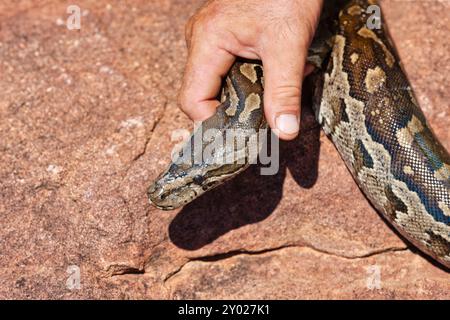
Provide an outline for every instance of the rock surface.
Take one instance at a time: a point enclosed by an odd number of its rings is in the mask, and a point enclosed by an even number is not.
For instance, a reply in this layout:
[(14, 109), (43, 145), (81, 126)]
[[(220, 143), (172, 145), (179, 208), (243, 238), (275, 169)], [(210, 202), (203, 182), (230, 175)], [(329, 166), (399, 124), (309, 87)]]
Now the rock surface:
[[(80, 30), (68, 30), (65, 25), (68, 5), (65, 1), (6, 0), (0, 6), (0, 298), (49, 298), (53, 299), (108, 298), (168, 299), (187, 298), (279, 298), (300, 299), (407, 298), (450, 299), (450, 275), (405, 243), (380, 217), (361, 194), (334, 148), (317, 127), (307, 105), (304, 109), (301, 138), (282, 145), (280, 171), (276, 176), (260, 176), (257, 168), (252, 168), (234, 180), (178, 211), (162, 212), (149, 206), (145, 192), (150, 182), (166, 164), (177, 141), (171, 141), (172, 131), (191, 128), (191, 123), (177, 108), (176, 97), (185, 60), (184, 23), (203, 1), (162, 0), (110, 1), (76, 1), (82, 13)], [(383, 8), (387, 21), (419, 100), (438, 137), (450, 150), (450, 118), (448, 85), (450, 70), (448, 34), (450, 30), (448, 2), (384, 1)]]

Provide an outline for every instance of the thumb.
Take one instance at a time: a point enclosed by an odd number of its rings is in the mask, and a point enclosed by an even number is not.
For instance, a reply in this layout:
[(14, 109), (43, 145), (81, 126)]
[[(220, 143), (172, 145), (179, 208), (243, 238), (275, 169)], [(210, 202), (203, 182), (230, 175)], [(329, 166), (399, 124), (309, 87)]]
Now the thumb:
[(300, 46), (291, 45), (291, 48), (272, 46), (262, 57), (264, 67), (265, 83), (264, 104), (266, 118), (270, 126), (279, 137), (284, 140), (290, 140), (296, 137), (300, 128), (300, 114), (302, 83), (305, 67), (306, 53), (307, 49)]

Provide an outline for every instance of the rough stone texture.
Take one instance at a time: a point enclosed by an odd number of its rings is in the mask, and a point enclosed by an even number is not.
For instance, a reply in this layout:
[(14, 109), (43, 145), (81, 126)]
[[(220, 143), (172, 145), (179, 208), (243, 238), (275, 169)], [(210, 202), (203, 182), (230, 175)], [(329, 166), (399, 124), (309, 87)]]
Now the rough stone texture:
[[(63, 25), (67, 17), (66, 8), (73, 1), (6, 1), (0, 4), (0, 298), (90, 298), (287, 298), (292, 299), (325, 298), (421, 298), (450, 299), (450, 275), (406, 244), (378, 215), (359, 191), (331, 143), (321, 134), (305, 102), (301, 139), (282, 145), (281, 169), (277, 176), (260, 176), (257, 168), (252, 168), (237, 178), (181, 210), (165, 213), (148, 206), (145, 189), (165, 165), (176, 142), (170, 140), (173, 129), (191, 129), (191, 122), (177, 109), (176, 97), (185, 60), (184, 23), (202, 1), (167, 0), (105, 1), (76, 1), (82, 10), (81, 30), (69, 30)], [(450, 149), (449, 73), (449, 3), (444, 1), (384, 1), (383, 8), (393, 36), (421, 104), (438, 137)], [(80, 266), (81, 289), (67, 288), (68, 268), (72, 265)], [(379, 287), (369, 288), (378, 270), (381, 281)]]

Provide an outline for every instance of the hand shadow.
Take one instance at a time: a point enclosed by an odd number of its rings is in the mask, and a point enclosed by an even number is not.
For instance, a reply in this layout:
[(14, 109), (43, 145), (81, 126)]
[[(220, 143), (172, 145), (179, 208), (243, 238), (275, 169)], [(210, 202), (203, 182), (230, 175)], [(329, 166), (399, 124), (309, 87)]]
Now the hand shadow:
[(309, 103), (302, 108), (301, 132), (295, 140), (288, 142), (280, 142), (280, 166), (277, 175), (260, 175), (260, 167), (253, 165), (244, 172), (221, 186), (208, 192), (193, 202), (185, 206), (172, 221), (169, 227), (169, 236), (172, 242), (180, 248), (187, 250), (197, 250), (208, 244), (229, 231), (235, 229), (264, 220), (275, 210), (282, 197), (282, 188), (288, 167), (295, 181), (303, 188), (311, 188), (317, 180), (318, 162), (320, 147), (320, 128), (315, 119)]

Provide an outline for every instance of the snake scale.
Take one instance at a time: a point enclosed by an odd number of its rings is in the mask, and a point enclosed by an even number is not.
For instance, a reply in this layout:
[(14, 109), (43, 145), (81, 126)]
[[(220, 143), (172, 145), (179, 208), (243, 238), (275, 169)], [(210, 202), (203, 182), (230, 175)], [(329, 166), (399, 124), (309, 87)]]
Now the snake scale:
[[(367, 11), (368, 6), (376, 4), (375, 1), (361, 0), (327, 1), (316, 34), (309, 52), (308, 61), (317, 67), (314, 77), (315, 86), (313, 107), (317, 120), (340, 154), (357, 184), (376, 209), (410, 242), (445, 266), (450, 268), (450, 155), (432, 132), (418, 104), (388, 33), (385, 28), (369, 28), (367, 22), (370, 16)], [(216, 135), (223, 136), (226, 130), (238, 128), (260, 130), (267, 127), (263, 112), (263, 68), (260, 62), (237, 60), (231, 69), (223, 85), (222, 102), (214, 116), (204, 121), (179, 153), (179, 157), (193, 148), (195, 142), (202, 130), (213, 129)], [(149, 201), (158, 208), (169, 210), (185, 205), (212, 188), (235, 176), (249, 166), (249, 142), (237, 151), (239, 161), (224, 164), (206, 161), (186, 163), (173, 162), (148, 189)], [(206, 148), (206, 142), (201, 142), (200, 152)]]

